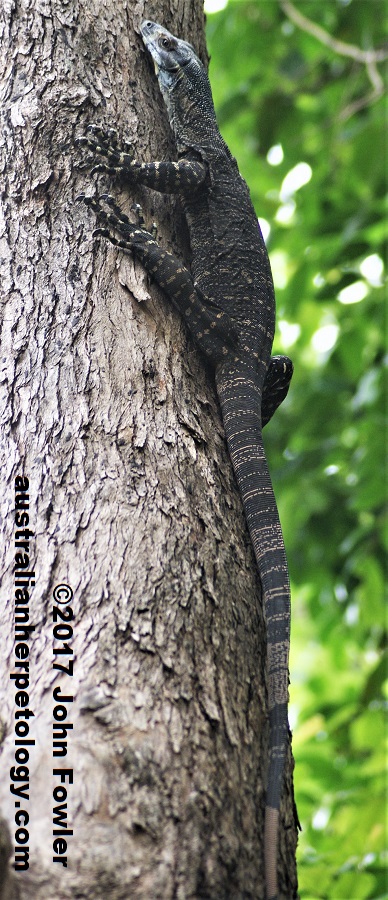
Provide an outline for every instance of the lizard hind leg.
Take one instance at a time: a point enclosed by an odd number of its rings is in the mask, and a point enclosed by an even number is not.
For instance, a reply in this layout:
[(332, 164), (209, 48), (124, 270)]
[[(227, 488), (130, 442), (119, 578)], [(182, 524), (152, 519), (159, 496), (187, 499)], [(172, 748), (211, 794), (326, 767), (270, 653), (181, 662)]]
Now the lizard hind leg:
[(288, 392), (293, 372), (293, 363), (287, 356), (275, 356), (271, 358), (266, 374), (263, 388), (262, 407), (262, 428), (266, 425), (285, 398)]

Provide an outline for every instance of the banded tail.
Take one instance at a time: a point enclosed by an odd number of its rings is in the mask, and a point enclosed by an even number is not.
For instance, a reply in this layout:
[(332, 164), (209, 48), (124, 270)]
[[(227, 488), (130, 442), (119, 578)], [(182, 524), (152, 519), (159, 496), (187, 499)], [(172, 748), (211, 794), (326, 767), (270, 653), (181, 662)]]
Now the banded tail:
[(277, 877), (277, 857), (279, 810), (284, 768), (288, 742), (288, 666), (290, 619), (290, 594), (288, 572), (283, 539), (277, 508), (262, 442), (261, 403), (261, 389), (257, 373), (239, 361), (238, 365), (223, 363), (218, 366), (216, 372), (217, 388), (229, 451), (240, 492), (262, 584), (267, 632), (267, 667), (270, 734), (269, 761), (265, 819), (264, 846), (267, 900), (274, 900), (278, 894)]

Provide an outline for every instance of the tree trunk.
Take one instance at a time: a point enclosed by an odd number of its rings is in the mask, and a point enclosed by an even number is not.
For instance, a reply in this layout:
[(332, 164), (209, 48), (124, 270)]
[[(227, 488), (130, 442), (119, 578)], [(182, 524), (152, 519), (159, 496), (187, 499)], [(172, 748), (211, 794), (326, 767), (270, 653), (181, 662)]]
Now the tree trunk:
[[(80, 0), (70, 3), (5, 0), (1, 37), (3, 217), (0, 226), (3, 289), (1, 427), (2, 503), (2, 742), (0, 888), (1, 898), (184, 898), (264, 898), (263, 827), (268, 730), (265, 681), (265, 637), (259, 580), (225, 444), (212, 378), (187, 336), (179, 318), (132, 258), (93, 238), (94, 216), (74, 199), (80, 191), (93, 193), (96, 177), (80, 169), (81, 155), (73, 143), (91, 121), (117, 126), (143, 160), (172, 156), (173, 148), (161, 98), (135, 29), (149, 12), (143, 2)], [(120, 184), (113, 188), (128, 211), (132, 202), (141, 202), (146, 221), (158, 220), (160, 242), (186, 254), (179, 215), (172, 200), (138, 188), (130, 194)], [(160, 2), (153, 16), (204, 51), (202, 2)], [(290, 757), (282, 810), (280, 883), (286, 897), (295, 896), (295, 832)]]

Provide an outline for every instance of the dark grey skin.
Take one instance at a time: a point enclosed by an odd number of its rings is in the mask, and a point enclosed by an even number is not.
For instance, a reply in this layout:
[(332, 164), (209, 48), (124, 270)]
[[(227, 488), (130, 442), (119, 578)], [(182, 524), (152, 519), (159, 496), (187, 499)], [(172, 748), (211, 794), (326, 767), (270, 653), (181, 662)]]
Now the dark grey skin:
[(267, 661), (270, 732), (264, 843), (266, 893), (268, 900), (278, 897), (277, 858), (280, 802), (285, 759), (289, 740), (288, 717), (288, 665), (290, 630), (290, 588), (282, 533), (262, 440), (262, 429), (287, 394), (293, 366), (288, 357), (271, 357), (275, 320), (275, 300), (269, 259), (245, 181), (218, 130), (208, 76), (190, 44), (176, 38), (158, 24), (146, 20), (140, 28), (144, 44), (152, 58), (177, 149), (178, 162), (141, 163), (134, 159), (127, 144), (120, 150), (115, 133), (91, 125), (86, 136), (78, 141), (106, 160), (94, 166), (94, 171), (110, 172), (159, 191), (179, 194), (189, 228), (192, 260), (189, 272), (174, 255), (161, 250), (152, 232), (147, 231), (142, 220), (135, 226), (109, 196), (101, 197), (108, 209), (95, 198), (83, 198), (95, 211), (103, 226), (96, 231), (113, 243), (135, 254), (181, 313), (196, 343), (213, 365), (228, 447), (240, 491), (262, 584), (267, 632)]

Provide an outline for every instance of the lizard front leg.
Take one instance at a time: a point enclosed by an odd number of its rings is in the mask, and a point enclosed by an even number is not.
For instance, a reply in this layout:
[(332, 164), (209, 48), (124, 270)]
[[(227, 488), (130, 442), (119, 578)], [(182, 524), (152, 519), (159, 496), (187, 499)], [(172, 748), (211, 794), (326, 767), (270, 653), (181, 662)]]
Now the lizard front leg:
[(158, 191), (168, 193), (185, 193), (196, 189), (205, 183), (208, 175), (206, 165), (198, 159), (191, 157), (184, 157), (176, 162), (166, 161), (158, 161), (147, 163), (142, 163), (135, 159), (131, 146), (128, 142), (123, 142), (121, 150), (118, 144), (118, 136), (114, 129), (105, 130), (96, 125), (90, 125), (85, 136), (79, 137), (76, 141), (77, 145), (86, 147), (106, 160), (93, 166), (92, 173), (102, 172), (122, 177), (133, 183), (139, 183)]
[[(194, 339), (201, 349), (213, 363), (226, 356), (237, 344), (238, 336), (233, 324), (225, 312), (204, 297), (194, 283), (190, 273), (173, 254), (160, 248), (153, 231), (146, 231), (140, 209), (140, 223), (134, 224), (120, 209), (113, 198), (104, 194), (100, 198), (90, 197), (81, 194), (78, 199), (82, 199), (95, 213), (104, 226), (93, 233), (107, 238), (112, 244), (132, 253), (141, 261), (145, 269), (178, 309), (185, 321)], [(108, 209), (103, 208), (102, 201), (107, 205)], [(137, 210), (139, 217), (139, 206)]]

